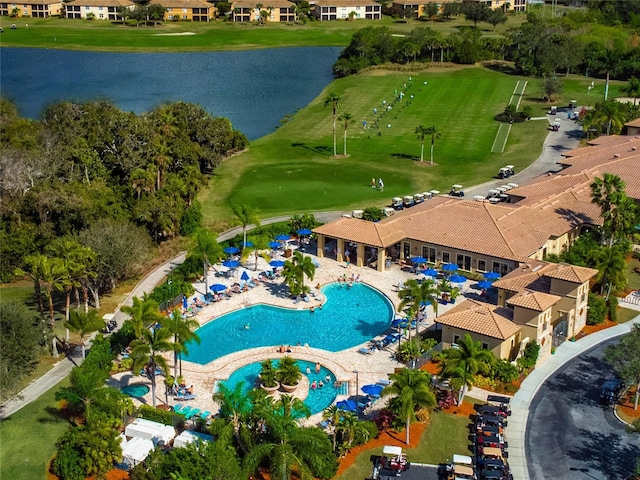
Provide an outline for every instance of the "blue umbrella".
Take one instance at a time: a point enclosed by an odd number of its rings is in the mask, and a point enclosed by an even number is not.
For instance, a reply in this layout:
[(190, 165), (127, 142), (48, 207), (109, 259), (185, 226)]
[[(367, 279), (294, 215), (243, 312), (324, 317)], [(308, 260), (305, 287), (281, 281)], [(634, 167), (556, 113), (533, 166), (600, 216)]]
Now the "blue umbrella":
[(361, 390), (366, 394), (373, 397), (379, 397), (384, 387), (382, 385), (372, 384), (368, 384), (361, 387)]
[(427, 301), (421, 301), (420, 304), (420, 306), (427, 306), (431, 305), (431, 302)]
[(407, 320), (404, 318), (395, 318), (391, 323), (391, 325), (392, 327), (405, 326), (407, 325)]
[(484, 278), (487, 280), (495, 280), (500, 278), (501, 276), (499, 273), (495, 272), (491, 271), (493, 272), (488, 272), (483, 274)]
[(284, 266), (285, 262), (281, 260), (273, 260), (269, 263), (269, 265), (275, 268), (282, 267)]
[(433, 277), (437, 276), (438, 272), (434, 269), (432, 268), (428, 268), (424, 270), (421, 273), (427, 276)]
[(286, 241), (290, 240), (290, 235), (286, 234), (280, 234), (275, 237), (275, 239), (279, 241)]
[(215, 284), (208, 287), (215, 293), (216, 293), (224, 291), (227, 289), (227, 286), (223, 284)]
[(457, 265), (450, 263), (449, 263), (442, 266), (442, 270), (448, 272), (454, 272), (458, 270), (458, 269)]
[(273, 249), (276, 249), (280, 247), (280, 242), (274, 241), (270, 241), (269, 243), (269, 247)]
[(484, 280), (479, 282), (478, 282), (477, 286), (482, 289), (484, 290), (488, 289), (492, 287), (492, 283), (490, 281)]
[(186, 296), (183, 296), (182, 303), (183, 308), (186, 309), (188, 308), (188, 301)]
[(461, 275), (452, 275), (449, 279), (450, 282), (455, 283), (463, 283), (467, 280), (466, 277), (465, 277)]
[(247, 282), (250, 278), (246, 271), (243, 271), (242, 275), (241, 276), (241, 280)]
[(313, 232), (309, 229), (305, 228), (303, 229), (301, 229), (297, 230), (298, 235), (307, 236), (305, 235), (309, 235)]
[(235, 260), (227, 260), (223, 262), (222, 265), (228, 268), (237, 268), (240, 264), (240, 262)]
[(242, 245), (244, 247), (253, 247), (255, 246), (253, 242), (249, 241), (245, 241), (247, 242), (243, 242)]
[(357, 410), (357, 406), (355, 402), (352, 400), (345, 400), (338, 402), (336, 405), (338, 409), (351, 412), (355, 412)]
[(225, 247), (223, 250), (224, 253), (230, 254), (234, 254), (239, 252), (241, 250), (237, 247), (231, 246), (229, 247)]
[(409, 259), (411, 263), (416, 264), (422, 264), (427, 262), (427, 259), (424, 257), (418, 256)]

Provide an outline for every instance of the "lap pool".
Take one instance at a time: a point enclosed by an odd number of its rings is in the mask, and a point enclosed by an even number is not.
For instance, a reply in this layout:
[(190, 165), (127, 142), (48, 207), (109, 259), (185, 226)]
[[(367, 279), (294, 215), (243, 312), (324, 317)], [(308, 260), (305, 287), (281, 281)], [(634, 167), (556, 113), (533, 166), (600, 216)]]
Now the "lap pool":
[(203, 365), (228, 354), (256, 347), (307, 344), (311, 347), (332, 351), (340, 351), (363, 343), (384, 332), (389, 326), (394, 314), (393, 306), (386, 296), (373, 288), (361, 283), (354, 284), (350, 287), (344, 284), (332, 283), (321, 288), (327, 302), (320, 308), (311, 313), (308, 308), (299, 310), (275, 307), (267, 305), (257, 305), (241, 309), (219, 317), (202, 326), (196, 332), (201, 339), (201, 344), (193, 343), (188, 344), (189, 354), (183, 358)]

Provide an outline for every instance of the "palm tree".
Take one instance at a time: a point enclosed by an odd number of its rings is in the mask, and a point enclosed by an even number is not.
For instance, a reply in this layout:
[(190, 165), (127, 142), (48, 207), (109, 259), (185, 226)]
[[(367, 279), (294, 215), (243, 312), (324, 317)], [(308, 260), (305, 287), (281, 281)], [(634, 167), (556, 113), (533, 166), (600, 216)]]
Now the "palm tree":
[(247, 240), (247, 230), (248, 226), (252, 224), (259, 228), (260, 224), (260, 219), (258, 213), (258, 211), (246, 205), (233, 205), (232, 210), (236, 218), (236, 222), (242, 226), (243, 234), (243, 251), (245, 247)]
[(48, 297), (50, 318), (50, 327), (52, 334), (52, 357), (58, 358), (57, 339), (55, 335), (55, 318), (53, 300), (53, 290), (63, 291), (68, 283), (68, 272), (62, 259), (58, 258), (50, 258), (42, 255), (42, 258), (33, 258), (30, 262), (28, 259), (27, 263), (33, 263), (39, 270), (40, 281), (46, 292)]
[(385, 396), (391, 396), (395, 397), (392, 401), (392, 407), (400, 417), (404, 419), (406, 424), (406, 437), (405, 441), (407, 445), (410, 443), (410, 424), (415, 418), (415, 412), (417, 408), (422, 407), (430, 408), (436, 406), (436, 399), (431, 387), (431, 377), (427, 372), (420, 370), (411, 370), (403, 367), (403, 369), (389, 376), (393, 383), (385, 388), (380, 395)]
[(438, 131), (436, 126), (434, 125), (433, 125), (427, 128), (427, 134), (431, 136), (430, 158), (430, 164), (433, 165), (434, 150), (434, 146), (435, 140), (441, 136), (440, 132)]
[(634, 99), (634, 106), (636, 106), (638, 98), (640, 98), (640, 79), (633, 76), (629, 78), (629, 79), (626, 85), (624, 85), (621, 89), (625, 94)]
[[(170, 317), (163, 321), (163, 326), (168, 329), (173, 336), (174, 356), (174, 377), (182, 376), (182, 354), (188, 354), (188, 349), (187, 344), (192, 341), (200, 344), (200, 337), (193, 331), (199, 327), (199, 323), (196, 319), (183, 318), (180, 311), (177, 309), (171, 313)], [(178, 373), (178, 358), (180, 363), (179, 374)]]
[(414, 133), (418, 135), (418, 137), (421, 141), (421, 146), (420, 161), (423, 162), (424, 146), (424, 142), (425, 138), (429, 133), (429, 129), (423, 125), (419, 125), (415, 128)]
[(602, 132), (603, 127), (605, 127), (606, 136), (612, 133), (619, 133), (623, 127), (625, 122), (625, 116), (622, 109), (623, 108), (622, 104), (613, 100), (598, 103), (593, 110), (588, 113), (583, 124), (585, 129), (588, 130), (592, 127), (597, 127), (598, 132)]
[[(405, 288), (397, 292), (401, 300), (398, 310), (402, 311), (404, 308), (409, 307), (408, 316), (412, 318), (416, 317), (422, 305), (428, 303), (432, 305), (435, 313), (436, 319), (438, 314), (438, 300), (437, 302), (438, 289), (434, 280), (428, 279), (419, 284), (416, 280), (412, 279), (405, 282)], [(419, 334), (419, 321), (416, 324), (416, 334)]]
[(357, 415), (351, 412), (343, 412), (338, 422), (335, 427), (336, 433), (339, 433), (341, 438), (341, 442), (344, 449), (348, 449), (352, 446), (355, 439), (358, 434), (365, 438), (365, 442), (368, 441), (368, 430), (364, 427), (362, 422), (358, 419)]
[(479, 373), (488, 373), (490, 366), (495, 358), (491, 351), (482, 349), (481, 342), (473, 340), (469, 333), (465, 333), (465, 337), (457, 341), (457, 348), (451, 348), (446, 351), (445, 360), (441, 368), (441, 377), (445, 379), (456, 379), (462, 384), (459, 391), (458, 404), (460, 405), (466, 393), (467, 387), (472, 387), (474, 382), (474, 376)]
[(629, 210), (633, 209), (626, 200), (625, 188), (626, 184), (619, 176), (609, 173), (604, 173), (602, 178), (596, 177), (590, 186), (591, 190), (591, 201), (599, 207), (604, 220), (603, 227), (603, 233), (609, 237), (609, 246), (613, 245), (614, 240), (624, 229), (625, 220), (628, 216), (625, 212), (625, 207)]
[(145, 369), (151, 381), (152, 395), (152, 402), (154, 409), (156, 406), (156, 371), (159, 366), (165, 372), (168, 370), (166, 361), (163, 355), (164, 352), (173, 351), (174, 347), (170, 339), (172, 335), (171, 331), (165, 327), (156, 325), (150, 328), (143, 328), (141, 338), (132, 341), (131, 346), (132, 348), (130, 356), (132, 360), (132, 371), (135, 372), (141, 369)]
[(336, 428), (341, 417), (345, 412), (338, 408), (336, 404), (332, 404), (325, 408), (322, 413), (322, 418), (329, 421), (332, 427), (333, 433), (333, 450), (336, 451), (336, 444), (337, 430)]
[(312, 281), (315, 274), (315, 266), (310, 256), (305, 256), (300, 252), (296, 250), (293, 255), (292, 259), (286, 261), (283, 270), (283, 275), (292, 295), (297, 295), (305, 292), (309, 289), (304, 284), (305, 277), (307, 277)]
[(211, 264), (210, 261), (218, 261), (222, 256), (222, 250), (215, 234), (209, 230), (204, 228), (201, 228), (196, 231), (192, 237), (192, 242), (190, 248), (189, 254), (200, 257), (202, 258), (203, 266), (203, 275), (205, 286), (205, 293), (209, 293), (208, 275), (208, 271)]
[(104, 326), (104, 320), (98, 315), (98, 311), (92, 308), (89, 312), (85, 312), (78, 310), (71, 311), (69, 320), (65, 322), (65, 327), (79, 334), (81, 343), (82, 354), (82, 358), (85, 359), (85, 340), (87, 335), (97, 331)]
[(160, 321), (162, 318), (158, 308), (158, 304), (152, 299), (148, 299), (142, 300), (137, 297), (133, 297), (131, 306), (122, 306), (120, 310), (124, 313), (130, 316), (133, 326), (135, 335), (138, 340), (142, 338), (143, 332), (149, 325), (153, 325)]
[(244, 456), (247, 454), (248, 450), (240, 431), (247, 428), (245, 420), (252, 410), (252, 398), (244, 393), (244, 382), (240, 382), (236, 385), (234, 390), (229, 389), (224, 383), (219, 383), (218, 391), (213, 395), (212, 399), (220, 405), (220, 416), (232, 425), (235, 439)]
[(337, 109), (339, 105), (340, 100), (340, 96), (332, 92), (330, 92), (327, 96), (325, 100), (324, 105), (326, 107), (330, 105), (332, 109), (333, 136), (333, 154), (334, 158), (337, 154), (336, 135), (336, 115)]
[(348, 155), (347, 154), (347, 131), (349, 124), (353, 122), (353, 117), (350, 113), (346, 112), (345, 112), (337, 119), (342, 121), (343, 123), (344, 130), (343, 151), (344, 156)]
[(40, 314), (44, 317), (44, 309), (42, 291), (42, 275), (44, 264), (48, 261), (48, 257), (42, 254), (31, 255), (26, 256), (24, 262), (28, 270), (16, 269), (15, 274), (17, 276), (28, 276), (33, 281), (34, 289), (39, 307)]
[[(611, 290), (615, 291), (624, 289), (627, 284), (625, 254), (619, 245), (615, 245), (609, 248), (603, 248), (596, 253), (595, 260), (595, 267), (599, 270), (595, 278), (596, 282), (600, 284), (600, 294), (603, 296), (608, 285), (609, 293)], [(607, 292), (607, 297), (610, 295)]]

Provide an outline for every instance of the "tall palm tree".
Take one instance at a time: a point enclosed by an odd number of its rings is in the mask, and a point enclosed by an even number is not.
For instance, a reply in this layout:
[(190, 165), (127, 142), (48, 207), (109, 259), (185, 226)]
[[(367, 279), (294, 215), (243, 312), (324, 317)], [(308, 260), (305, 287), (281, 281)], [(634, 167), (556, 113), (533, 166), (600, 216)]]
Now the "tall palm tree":
[(429, 133), (429, 129), (423, 125), (421, 124), (415, 128), (414, 133), (418, 135), (418, 137), (421, 141), (420, 161), (423, 162), (424, 154), (424, 142), (426, 137)]
[(625, 255), (619, 245), (615, 245), (609, 248), (604, 248), (598, 251), (595, 257), (595, 266), (598, 270), (595, 280), (600, 284), (600, 294), (605, 295), (605, 289), (616, 291), (624, 289), (627, 283)]
[(157, 325), (151, 328), (143, 328), (141, 338), (132, 341), (131, 346), (132, 371), (135, 372), (141, 369), (146, 369), (151, 382), (152, 396), (152, 402), (154, 409), (156, 406), (156, 371), (158, 367), (166, 372), (168, 369), (163, 353), (175, 350), (170, 340), (172, 335), (171, 331), (165, 327)]
[(632, 209), (625, 200), (627, 199), (625, 192), (625, 183), (619, 176), (609, 173), (604, 173), (602, 178), (596, 177), (590, 186), (591, 190), (591, 201), (599, 207), (604, 220), (603, 229), (604, 234), (608, 236), (610, 246), (612, 245), (616, 236), (619, 236), (621, 230), (624, 231), (624, 224), (627, 216), (624, 212), (625, 206), (628, 210)]
[(324, 103), (324, 107), (331, 106), (332, 110), (333, 137), (333, 156), (337, 156), (336, 133), (336, 115), (340, 100), (340, 96), (332, 92), (330, 92), (327, 96)]
[(33, 255), (29, 255), (25, 257), (24, 262), (27, 268), (26, 270), (16, 269), (15, 274), (17, 276), (28, 276), (32, 281), (34, 285), (34, 290), (36, 295), (36, 299), (38, 303), (41, 316), (44, 316), (44, 308), (42, 290), (42, 275), (44, 264), (48, 261), (48, 257), (42, 254), (35, 254)]
[(158, 305), (153, 299), (147, 299), (143, 300), (137, 297), (133, 297), (131, 306), (122, 306), (120, 310), (124, 313), (130, 316), (133, 326), (136, 339), (141, 339), (144, 331), (149, 326), (158, 322), (163, 318), (158, 309)]
[(236, 218), (236, 222), (242, 226), (243, 236), (243, 251), (247, 241), (247, 232), (248, 226), (253, 224), (257, 227), (261, 226), (260, 225), (260, 219), (258, 213), (258, 211), (254, 209), (247, 205), (232, 205), (232, 210)]
[(431, 377), (427, 372), (420, 370), (413, 370), (405, 368), (393, 374), (388, 375), (393, 384), (388, 386), (382, 391), (381, 396), (393, 396), (392, 407), (399, 416), (405, 420), (406, 426), (406, 436), (405, 441), (407, 445), (410, 443), (410, 423), (416, 418), (415, 413), (416, 409), (420, 407), (425, 407), (430, 408), (436, 406), (436, 399), (431, 387)]
[(634, 106), (636, 106), (638, 98), (640, 98), (640, 79), (633, 76), (629, 78), (629, 79), (626, 85), (624, 85), (621, 89), (625, 94), (634, 99)]
[(625, 121), (625, 116), (623, 110), (623, 105), (613, 100), (601, 102), (596, 104), (595, 108), (588, 113), (585, 119), (583, 127), (587, 130), (593, 127), (598, 129), (598, 132), (602, 132), (603, 126), (607, 136), (613, 133), (619, 133), (623, 128)]
[(430, 164), (433, 165), (434, 151), (434, 144), (436, 139), (440, 138), (441, 134), (440, 133), (435, 125), (433, 125), (427, 128), (427, 134), (431, 136), (430, 157)]
[(343, 153), (346, 157), (347, 153), (347, 131), (349, 124), (353, 122), (353, 117), (350, 113), (346, 112), (345, 112), (337, 119), (343, 122), (344, 131), (343, 146)]
[[(437, 296), (439, 291), (434, 280), (428, 279), (419, 284), (416, 280), (412, 279), (405, 282), (405, 288), (399, 291), (398, 295), (401, 300), (398, 310), (402, 311), (407, 307), (409, 308), (408, 315), (410, 319), (416, 317), (422, 305), (428, 302), (432, 305), (437, 319), (438, 312), (438, 305)], [(416, 324), (416, 334), (419, 334), (419, 321)]]
[(480, 373), (488, 373), (495, 358), (491, 351), (482, 349), (481, 342), (473, 340), (469, 333), (466, 333), (464, 337), (457, 342), (458, 348), (451, 348), (446, 351), (445, 360), (441, 367), (441, 378), (457, 379), (461, 384), (458, 400), (458, 404), (461, 404), (468, 387), (472, 387), (474, 382), (474, 376)]
[(365, 437), (365, 441), (368, 441), (368, 430), (364, 427), (362, 422), (358, 419), (357, 415), (351, 412), (343, 412), (335, 428), (336, 432), (340, 435), (343, 448), (348, 449), (352, 446), (355, 439), (358, 434)]
[(310, 256), (305, 256), (300, 252), (296, 250), (293, 255), (292, 259), (284, 262), (283, 275), (292, 295), (297, 295), (306, 291), (307, 289), (304, 284), (305, 277), (309, 278), (312, 282), (315, 274), (315, 266)]
[(336, 444), (337, 430), (336, 428), (340, 419), (345, 412), (338, 408), (336, 404), (332, 404), (325, 408), (322, 413), (322, 418), (330, 422), (333, 433), (332, 437), (333, 441), (333, 450), (336, 451)]
[(85, 342), (87, 335), (99, 330), (104, 326), (104, 320), (98, 315), (98, 311), (92, 308), (89, 312), (85, 312), (78, 310), (72, 310), (70, 314), (70, 319), (65, 322), (65, 327), (70, 330), (79, 334), (81, 343), (82, 354), (82, 358), (85, 359)]
[(241, 434), (241, 430), (248, 428), (244, 420), (245, 420), (252, 410), (252, 398), (244, 393), (244, 382), (240, 382), (236, 385), (234, 390), (232, 390), (222, 383), (218, 383), (219, 387), (217, 392), (213, 394), (213, 400), (220, 405), (220, 417), (232, 425), (235, 439), (244, 456), (248, 453), (248, 449), (243, 439), (245, 437)]
[[(177, 309), (171, 313), (170, 317), (163, 321), (163, 326), (168, 329), (173, 336), (174, 358), (174, 377), (182, 376), (182, 354), (188, 354), (188, 349), (187, 344), (192, 341), (200, 344), (200, 337), (193, 331), (199, 327), (199, 323), (196, 319), (183, 318), (180, 311)], [(178, 359), (180, 366), (178, 373)]]
[(205, 293), (209, 293), (208, 275), (208, 271), (212, 261), (216, 262), (222, 258), (222, 249), (215, 234), (209, 230), (204, 228), (201, 228), (196, 231), (192, 237), (192, 242), (190, 246), (189, 253), (191, 255), (197, 256), (202, 258), (203, 266), (203, 275), (205, 286)]
[(50, 326), (52, 334), (52, 354), (54, 358), (58, 358), (57, 341), (55, 333), (55, 321), (53, 299), (53, 290), (63, 291), (68, 283), (68, 272), (62, 259), (58, 258), (51, 258), (45, 257), (40, 264), (40, 272), (42, 284), (48, 296), (50, 319)]

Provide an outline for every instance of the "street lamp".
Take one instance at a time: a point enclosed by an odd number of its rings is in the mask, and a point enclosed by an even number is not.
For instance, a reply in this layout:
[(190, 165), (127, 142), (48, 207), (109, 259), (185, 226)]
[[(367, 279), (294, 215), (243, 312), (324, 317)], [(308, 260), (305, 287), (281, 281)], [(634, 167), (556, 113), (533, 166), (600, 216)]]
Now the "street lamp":
[(359, 419), (359, 417), (359, 397), (359, 373), (356, 369), (352, 372), (356, 374), (356, 412)]

